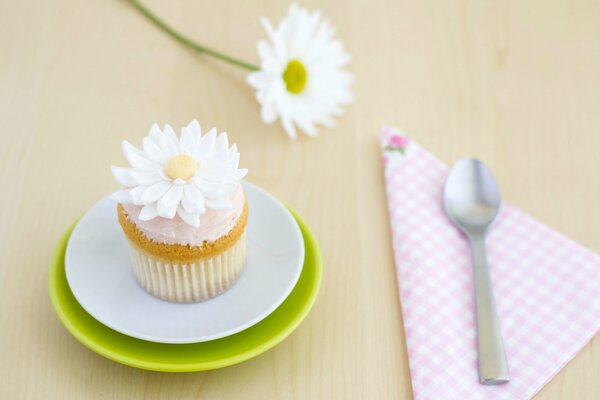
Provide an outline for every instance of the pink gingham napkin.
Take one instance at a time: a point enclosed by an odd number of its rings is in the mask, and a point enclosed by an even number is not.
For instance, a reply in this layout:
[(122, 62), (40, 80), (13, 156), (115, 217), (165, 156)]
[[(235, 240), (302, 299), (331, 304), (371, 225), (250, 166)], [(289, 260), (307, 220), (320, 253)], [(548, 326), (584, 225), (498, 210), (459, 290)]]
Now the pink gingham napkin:
[(442, 203), (442, 190), (448, 168), (428, 152), (394, 129), (382, 128), (381, 139), (397, 276), (405, 329), (413, 391), (415, 400), (438, 399), (450, 400), (481, 399), (530, 399), (600, 330), (600, 257), (510, 205), (504, 205), (499, 218), (489, 233), (487, 247), (492, 281), (511, 374), (511, 382), (500, 386), (482, 386), (478, 381), (476, 340), (471, 255), (468, 242), (446, 217)]

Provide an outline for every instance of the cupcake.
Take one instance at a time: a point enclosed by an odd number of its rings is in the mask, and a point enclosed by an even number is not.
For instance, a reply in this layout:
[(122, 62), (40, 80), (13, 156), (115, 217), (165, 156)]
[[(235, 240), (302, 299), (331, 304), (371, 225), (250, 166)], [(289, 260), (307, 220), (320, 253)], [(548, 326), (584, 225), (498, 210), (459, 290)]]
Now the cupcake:
[(118, 219), (129, 243), (133, 272), (138, 283), (149, 293), (164, 300), (181, 303), (199, 302), (216, 296), (231, 287), (237, 280), (245, 265), (246, 247), (244, 235), (248, 217), (247, 202), (240, 182), (247, 173), (247, 169), (238, 169), (239, 155), (236, 145), (229, 146), (226, 132), (218, 135), (215, 127), (202, 136), (199, 123), (195, 120), (182, 129), (179, 139), (170, 126), (166, 124), (162, 132), (155, 123), (143, 141), (143, 150), (137, 149), (125, 140), (121, 148), (132, 168), (111, 167), (113, 175), (123, 188), (111, 195), (117, 202)]

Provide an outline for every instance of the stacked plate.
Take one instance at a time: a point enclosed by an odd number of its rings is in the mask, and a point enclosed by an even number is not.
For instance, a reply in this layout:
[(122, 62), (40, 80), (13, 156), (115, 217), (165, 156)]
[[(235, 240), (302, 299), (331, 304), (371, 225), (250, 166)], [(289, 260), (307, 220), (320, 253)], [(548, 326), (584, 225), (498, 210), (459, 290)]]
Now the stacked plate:
[(321, 280), (321, 261), (318, 246), (311, 232), (298, 216), (265, 191), (252, 184), (243, 183), (250, 210), (246, 234), (247, 246), (247, 264), (237, 283), (228, 291), (208, 301), (192, 304), (171, 303), (156, 298), (147, 293), (137, 284), (129, 264), (128, 246), (117, 220), (115, 203), (107, 197), (95, 205), (63, 236), (53, 256), (49, 279), (50, 292), (53, 305), (60, 319), (69, 332), (88, 348), (112, 360), (135, 367), (153, 370), (176, 372), (210, 370), (242, 362), (263, 353), (285, 339), (306, 317), (316, 298)]

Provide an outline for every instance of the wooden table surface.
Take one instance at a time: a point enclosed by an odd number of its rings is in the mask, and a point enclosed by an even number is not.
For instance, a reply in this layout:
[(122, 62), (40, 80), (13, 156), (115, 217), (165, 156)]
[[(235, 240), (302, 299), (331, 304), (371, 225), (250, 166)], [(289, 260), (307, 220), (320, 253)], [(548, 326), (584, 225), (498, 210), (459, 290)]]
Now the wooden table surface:
[[(188, 51), (157, 30), (122, 0), (89, 1), (59, 0), (45, 1), (3, 1), (0, 5), (0, 326), (0, 399), (193, 399), (411, 399), (411, 387), (391, 249), (382, 174), (376, 135), (381, 123), (396, 125), (448, 163), (468, 154), (484, 159), (496, 173), (506, 199), (595, 251), (600, 252), (600, 1), (335, 1), (302, 3), (309, 8), (319, 8), (332, 21), (353, 57), (356, 100), (335, 129), (323, 129), (317, 139), (289, 140), (279, 125), (263, 125), (252, 89), (245, 83), (246, 72)], [(47, 287), (48, 266), (54, 246), (70, 224), (93, 203), (116, 188), (108, 165), (125, 163), (118, 146), (123, 138), (139, 144), (153, 121), (180, 126), (194, 118), (227, 131), (242, 151), (242, 165), (250, 168), (249, 180), (265, 187), (299, 212), (313, 229), (321, 245), (324, 265), (322, 288), (314, 309), (297, 331), (275, 349), (240, 365), (203, 373), (171, 374), (136, 370), (102, 358), (78, 343), (61, 325), (50, 304)], [(284, 15), (287, 5), (277, 1), (146, 1), (153, 10), (193, 38), (256, 63), (256, 41), (266, 36), (257, 19), (264, 14), (274, 22)], [(536, 399), (598, 399), (600, 395), (600, 344), (598, 336), (537, 395)]]

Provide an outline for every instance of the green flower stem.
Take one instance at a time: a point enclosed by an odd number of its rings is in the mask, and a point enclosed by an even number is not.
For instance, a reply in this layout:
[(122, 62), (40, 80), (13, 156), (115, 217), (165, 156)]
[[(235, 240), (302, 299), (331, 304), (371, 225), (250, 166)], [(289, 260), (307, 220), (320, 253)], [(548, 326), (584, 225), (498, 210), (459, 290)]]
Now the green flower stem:
[(125, 0), (129, 3), (159, 28), (163, 31), (182, 44), (196, 51), (210, 55), (220, 60), (246, 69), (251, 71), (255, 71), (261, 69), (257, 66), (246, 62), (227, 55), (197, 43), (176, 31), (155, 15), (137, 0)]

